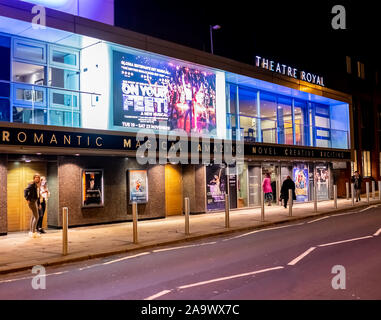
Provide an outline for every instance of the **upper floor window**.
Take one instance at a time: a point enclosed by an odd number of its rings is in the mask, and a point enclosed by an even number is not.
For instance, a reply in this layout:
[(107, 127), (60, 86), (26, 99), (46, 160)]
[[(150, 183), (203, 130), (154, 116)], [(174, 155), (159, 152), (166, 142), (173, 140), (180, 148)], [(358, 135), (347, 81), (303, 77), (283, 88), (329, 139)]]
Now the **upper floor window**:
[(19, 39), (14, 39), (13, 45), (14, 43), (13, 57), (17, 59), (25, 60), (42, 63), (46, 63), (46, 46), (43, 44), (38, 43), (33, 41), (27, 41)]
[(364, 63), (363, 63), (359, 61), (357, 63), (357, 74), (359, 78), (364, 79), (365, 79), (365, 70)]

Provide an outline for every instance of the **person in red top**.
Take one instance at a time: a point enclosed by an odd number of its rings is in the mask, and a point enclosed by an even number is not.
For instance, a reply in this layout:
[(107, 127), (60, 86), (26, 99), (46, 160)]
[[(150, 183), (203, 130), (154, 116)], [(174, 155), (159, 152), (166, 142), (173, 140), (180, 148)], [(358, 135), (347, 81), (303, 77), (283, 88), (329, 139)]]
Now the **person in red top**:
[(271, 203), (273, 199), (272, 191), (270, 174), (268, 173), (266, 173), (262, 185), (262, 189), (265, 195), (265, 200), (268, 204), (268, 206), (271, 206)]

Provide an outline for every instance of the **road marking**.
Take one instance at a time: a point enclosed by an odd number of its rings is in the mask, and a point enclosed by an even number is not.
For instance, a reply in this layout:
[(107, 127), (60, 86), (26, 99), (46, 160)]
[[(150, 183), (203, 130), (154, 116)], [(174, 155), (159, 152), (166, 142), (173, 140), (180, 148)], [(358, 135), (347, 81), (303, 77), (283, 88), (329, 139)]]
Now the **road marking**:
[(222, 241), (227, 241), (236, 239), (253, 234), (260, 232), (268, 231), (272, 230), (285, 228), (287, 227), (291, 227), (301, 225), (305, 224), (304, 223), (304, 222), (302, 223), (295, 224), (289, 225), (276, 227), (263, 229), (259, 230), (252, 231), (244, 234), (232, 237), (227, 239), (223, 239)]
[[(1, 280), (0, 283), (6, 283), (18, 281), (25, 280), (33, 279), (36, 276), (27, 276), (29, 277), (15, 278), (16, 279)], [(47, 274), (45, 276), (59, 275), (70, 272), (68, 271), (63, 271), (59, 272)]]
[(173, 290), (164, 290), (158, 293), (148, 297), (143, 300), (153, 300), (157, 298), (167, 294), (171, 292)]
[(145, 252), (143, 253), (137, 254), (135, 255), (122, 258), (114, 260), (109, 261), (102, 264), (103, 265), (107, 265), (118, 262), (130, 259), (141, 256), (146, 255), (151, 253), (149, 252)]
[(302, 254), (297, 257), (287, 264), (290, 265), (294, 265), (304, 258), (306, 256), (311, 252), (317, 248), (315, 247), (311, 247)]
[(372, 236), (378, 236), (381, 232), (381, 227), (380, 229)]
[(378, 205), (372, 205), (359, 211), (360, 212), (362, 212), (372, 208), (378, 207)]
[(371, 238), (374, 236), (366, 236), (364, 237), (356, 238), (345, 240), (335, 242), (324, 244), (318, 245), (318, 247), (323, 247), (333, 245), (349, 242), (365, 239)]
[(276, 266), (278, 267), (269, 268), (256, 271), (239, 274), (235, 275), (218, 278), (190, 284), (177, 287), (179, 289), (184, 289), (192, 287), (199, 286), (216, 282), (228, 280), (237, 278), (242, 277), (244, 277), (257, 274), (275, 270), (281, 269), (285, 268), (282, 266)]
[(158, 249), (151, 251), (154, 252), (161, 252), (175, 250), (186, 248), (202, 246), (207, 245), (215, 244), (218, 242), (208, 242), (206, 243), (198, 244), (182, 246), (174, 247), (170, 248)]
[(332, 217), (330, 216), (327, 216), (320, 218), (310, 221), (306, 222), (309, 223), (307, 224), (319, 221), (325, 219)]

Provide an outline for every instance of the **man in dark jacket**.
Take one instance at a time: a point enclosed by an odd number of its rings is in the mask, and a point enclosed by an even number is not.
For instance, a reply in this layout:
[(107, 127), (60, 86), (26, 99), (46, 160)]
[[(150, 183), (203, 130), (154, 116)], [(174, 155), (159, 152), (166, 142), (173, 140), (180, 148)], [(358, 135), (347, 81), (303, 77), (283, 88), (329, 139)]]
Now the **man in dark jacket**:
[(281, 188), (281, 199), (283, 199), (284, 203), (284, 207), (287, 208), (287, 204), (289, 197), (289, 192), (290, 188), (292, 190), (292, 194), (293, 200), (296, 200), (295, 188), (295, 184), (293, 180), (292, 180), (290, 176), (287, 176), (286, 180), (284, 180), (284, 181)]
[(361, 190), (362, 178), (359, 173), (360, 172), (356, 171), (355, 172), (353, 177), (352, 175), (351, 182), (354, 183), (354, 190), (355, 192), (356, 202), (361, 201)]
[(37, 237), (37, 235), (36, 228), (39, 216), (38, 211), (38, 206), (41, 206), (39, 202), (40, 194), (39, 190), (40, 176), (38, 173), (33, 176), (33, 180), (27, 187), (24, 191), (24, 196), (32, 213), (30, 224), (30, 229), (29, 236), (32, 237)]

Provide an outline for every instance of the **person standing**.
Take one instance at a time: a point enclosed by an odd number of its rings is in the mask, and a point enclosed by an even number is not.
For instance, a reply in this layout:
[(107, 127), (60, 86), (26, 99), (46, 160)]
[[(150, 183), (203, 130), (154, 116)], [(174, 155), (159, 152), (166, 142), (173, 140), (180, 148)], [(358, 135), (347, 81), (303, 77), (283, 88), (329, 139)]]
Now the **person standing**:
[(49, 189), (48, 188), (47, 181), (46, 177), (42, 176), (41, 179), (40, 193), (39, 204), (40, 202), (39, 211), (39, 216), (37, 224), (37, 232), (42, 233), (46, 233), (46, 231), (42, 228), (43, 220), (46, 209), (47, 202), (50, 195)]
[(351, 182), (354, 183), (354, 188), (356, 200), (356, 202), (361, 201), (361, 192), (362, 178), (359, 173), (360, 172), (356, 171), (355, 172), (353, 177), (352, 175)]
[(264, 193), (265, 197), (265, 200), (268, 204), (268, 206), (271, 206), (271, 203), (273, 199), (272, 191), (270, 174), (268, 173), (266, 173), (262, 185), (262, 189)]
[(30, 225), (30, 229), (29, 236), (34, 238), (39, 237), (40, 237), (40, 234), (36, 232), (36, 229), (39, 216), (38, 209), (42, 206), (39, 202), (40, 196), (40, 175), (36, 173), (33, 177), (33, 181), (32, 182), (28, 184), (27, 188), (25, 188), (24, 192), (24, 196), (32, 213), (31, 218)]
[(281, 199), (283, 199), (284, 203), (284, 207), (287, 208), (287, 203), (289, 199), (289, 192), (290, 188), (292, 190), (292, 194), (293, 200), (296, 200), (295, 188), (295, 184), (293, 180), (292, 180), (290, 176), (287, 176), (287, 177), (284, 181), (281, 188)]

